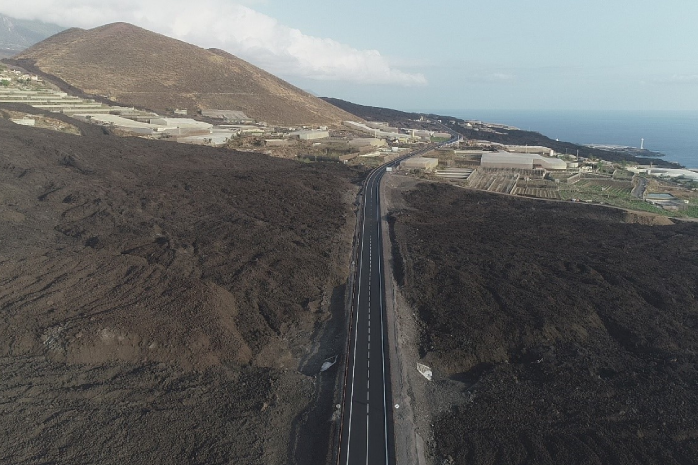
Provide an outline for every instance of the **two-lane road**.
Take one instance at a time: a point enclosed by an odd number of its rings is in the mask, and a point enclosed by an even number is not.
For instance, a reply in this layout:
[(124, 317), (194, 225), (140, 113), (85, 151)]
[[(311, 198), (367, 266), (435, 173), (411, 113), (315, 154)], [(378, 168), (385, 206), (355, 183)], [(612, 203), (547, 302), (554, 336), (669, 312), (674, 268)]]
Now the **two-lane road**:
[(380, 180), (386, 169), (382, 168), (371, 173), (365, 185), (359, 254), (357, 292), (353, 305), (353, 328), (348, 369), (349, 376), (346, 388), (340, 459), (341, 465), (388, 465), (392, 459), (392, 424), (390, 420), (390, 379), (385, 355), (386, 351), (382, 256), (379, 193)]
[(389, 465), (395, 463), (394, 450), (390, 373), (387, 356), (388, 352), (385, 309), (384, 282), (380, 197), (380, 183), (387, 166), (395, 166), (403, 159), (424, 153), (436, 147), (451, 144), (459, 139), (454, 133), (454, 139), (436, 146), (432, 145), (406, 155), (372, 171), (365, 183), (358, 248), (358, 264), (356, 282), (356, 294), (352, 302), (351, 327), (344, 393), (339, 458), (339, 465)]

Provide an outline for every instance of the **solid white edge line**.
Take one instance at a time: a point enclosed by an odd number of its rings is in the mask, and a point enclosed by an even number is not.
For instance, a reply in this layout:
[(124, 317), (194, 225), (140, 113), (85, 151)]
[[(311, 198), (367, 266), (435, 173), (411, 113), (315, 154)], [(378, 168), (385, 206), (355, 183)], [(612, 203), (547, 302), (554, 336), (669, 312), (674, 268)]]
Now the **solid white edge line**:
[[(386, 359), (385, 358), (385, 350), (384, 335), (385, 331), (384, 324), (383, 292), (383, 284), (382, 263), (383, 256), (382, 251), (382, 224), (380, 220), (380, 202), (376, 208), (378, 216), (378, 238), (380, 249), (380, 253), (378, 253), (378, 262), (380, 291), (381, 325), (381, 344), (382, 358), (383, 380), (383, 392), (384, 414), (384, 426), (385, 448), (385, 465), (389, 465), (388, 440), (387, 415), (386, 385), (385, 368)], [(378, 182), (380, 185), (380, 178)]]
[(367, 438), (366, 459), (366, 465), (369, 465), (369, 447), (368, 449), (369, 422), (370, 418), (369, 405), (367, 401), (366, 408), (367, 413), (366, 418), (366, 422)]

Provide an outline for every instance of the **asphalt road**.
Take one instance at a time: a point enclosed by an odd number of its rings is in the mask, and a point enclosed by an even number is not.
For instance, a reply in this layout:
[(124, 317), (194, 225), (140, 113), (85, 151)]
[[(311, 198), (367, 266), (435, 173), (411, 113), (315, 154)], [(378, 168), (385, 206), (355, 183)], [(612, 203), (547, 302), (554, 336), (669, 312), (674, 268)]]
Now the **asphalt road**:
[[(343, 420), (339, 461), (340, 465), (388, 465), (395, 463), (392, 415), (392, 404), (386, 328), (384, 284), (384, 265), (383, 261), (380, 198), (379, 192), (381, 180), (386, 171), (386, 166), (395, 166), (402, 160), (410, 156), (419, 155), (435, 147), (431, 146), (403, 157), (373, 171), (366, 180), (362, 210), (358, 256), (358, 269), (356, 292), (352, 305), (352, 323), (343, 410)], [(450, 142), (457, 140), (456, 135)]]
[(392, 423), (390, 416), (390, 382), (386, 356), (385, 324), (383, 282), (383, 266), (381, 242), (379, 191), (380, 180), (386, 170), (382, 168), (372, 172), (365, 184), (358, 270), (357, 290), (353, 307), (353, 324), (345, 402), (340, 463), (344, 465), (390, 464), (393, 456)]

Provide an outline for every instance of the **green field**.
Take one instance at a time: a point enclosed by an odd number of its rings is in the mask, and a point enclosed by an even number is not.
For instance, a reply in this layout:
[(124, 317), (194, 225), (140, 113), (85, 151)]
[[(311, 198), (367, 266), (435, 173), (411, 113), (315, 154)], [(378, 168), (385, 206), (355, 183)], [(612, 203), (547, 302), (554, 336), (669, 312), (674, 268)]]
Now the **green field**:
[(574, 198), (584, 201), (590, 201), (596, 203), (601, 203), (626, 209), (650, 212), (665, 215), (676, 214), (667, 211), (636, 198), (631, 195), (631, 188), (623, 186), (620, 182), (615, 185), (611, 182), (607, 182), (608, 185), (604, 186), (593, 180), (582, 180), (577, 183), (572, 185), (560, 184), (560, 195), (563, 200), (570, 200)]

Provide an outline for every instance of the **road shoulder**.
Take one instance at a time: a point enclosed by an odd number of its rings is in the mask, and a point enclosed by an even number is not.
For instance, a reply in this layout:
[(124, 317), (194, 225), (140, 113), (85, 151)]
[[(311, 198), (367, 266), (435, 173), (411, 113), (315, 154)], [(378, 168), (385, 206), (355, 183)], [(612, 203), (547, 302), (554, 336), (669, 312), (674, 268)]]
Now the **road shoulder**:
[[(411, 309), (401, 294), (394, 277), (392, 249), (387, 218), (390, 212), (400, 208), (401, 201), (401, 191), (409, 188), (416, 184), (415, 180), (391, 173), (386, 173), (381, 182), (380, 197), (381, 207), (381, 223), (383, 243), (384, 281), (390, 373), (392, 391), (396, 464), (407, 464), (427, 465), (423, 435), (419, 432), (429, 425), (428, 416), (422, 414), (429, 409), (420, 408), (414, 399), (425, 398), (421, 395), (415, 396), (415, 389), (423, 394), (424, 389), (420, 380), (414, 378), (415, 367), (418, 356), (416, 352), (418, 333), (418, 328)], [(421, 418), (424, 425), (417, 423), (416, 418)]]

